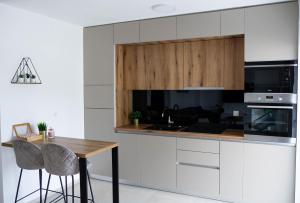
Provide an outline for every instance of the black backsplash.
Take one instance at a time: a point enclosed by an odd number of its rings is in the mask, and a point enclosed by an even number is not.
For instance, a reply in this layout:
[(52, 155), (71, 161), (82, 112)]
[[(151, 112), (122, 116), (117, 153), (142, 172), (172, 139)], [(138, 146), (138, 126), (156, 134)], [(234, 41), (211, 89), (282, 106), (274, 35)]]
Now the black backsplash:
[[(167, 123), (166, 116), (163, 120), (162, 115), (163, 111), (165, 115), (170, 115), (177, 125), (189, 125), (197, 123), (208, 123), (221, 124), (226, 123), (232, 124), (232, 128), (243, 128), (243, 116), (245, 112), (245, 109), (243, 101), (244, 91), (213, 90), (182, 90), (158, 91), (160, 90), (153, 91), (135, 90), (133, 93), (133, 111), (141, 111), (143, 116), (141, 123)], [(233, 117), (233, 111), (239, 111), (239, 117)]]

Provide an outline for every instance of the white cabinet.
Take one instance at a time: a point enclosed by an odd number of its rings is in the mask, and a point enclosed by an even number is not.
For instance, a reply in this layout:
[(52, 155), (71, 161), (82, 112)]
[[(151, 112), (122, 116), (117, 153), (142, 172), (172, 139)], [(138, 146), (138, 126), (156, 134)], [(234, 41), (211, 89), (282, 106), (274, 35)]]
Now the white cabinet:
[(244, 153), (244, 143), (240, 142), (233, 142), (221, 141), (220, 144), (220, 196), (222, 200), (237, 202), (241, 202), (243, 195), (243, 175)]
[[(113, 109), (85, 109), (85, 138), (88, 139), (98, 140), (105, 141), (117, 141), (116, 136), (113, 131), (113, 122), (114, 124), (113, 115)], [(111, 177), (111, 151), (106, 152), (101, 154), (102, 155), (95, 156), (90, 159), (92, 166), (90, 170), (91, 173), (97, 175)]]
[(179, 16), (177, 18), (177, 39), (196, 38), (205, 37), (220, 36), (220, 12), (209, 12), (207, 13), (203, 13), (187, 15)]
[(278, 60), (286, 60), (297, 59), (298, 35), (298, 7), (297, 2), (286, 3), (269, 5), (254, 7), (246, 8), (245, 13), (245, 51), (246, 61), (255, 61)]
[(198, 139), (184, 138), (178, 138), (177, 141), (177, 149), (181, 150), (194, 151), (204, 152), (213, 153), (219, 153), (219, 141), (213, 140)]
[(132, 21), (134, 22), (130, 22), (120, 23), (114, 24), (114, 42), (115, 44), (119, 44), (132, 43), (139, 42), (139, 21)]
[(85, 104), (85, 108), (114, 108), (114, 101), (113, 97), (114, 93), (114, 90), (112, 85), (106, 85), (104, 86), (85, 86), (84, 91)]
[(162, 189), (172, 191), (176, 191), (176, 138), (174, 137), (161, 136), (139, 135), (138, 140), (138, 147), (139, 161), (141, 173), (141, 185), (146, 187)]
[(294, 203), (295, 181), (295, 147), (259, 144), (245, 143), (245, 154), (244, 159), (245, 163), (244, 170), (244, 203)]
[(176, 17), (167, 17), (165, 18), (160, 18), (140, 21), (140, 40), (141, 42), (154, 41), (159, 41), (176, 39)]
[(131, 134), (118, 133), (119, 153), (119, 176), (121, 181), (130, 184), (135, 184), (135, 185), (140, 183), (140, 166), (138, 160), (138, 137), (141, 135)]
[(192, 195), (208, 197), (212, 197), (210, 198), (217, 197), (219, 194), (219, 170), (214, 168), (210, 168), (200, 167), (192, 165), (185, 165), (179, 164), (177, 168), (177, 188), (179, 192)]
[(102, 85), (113, 84), (114, 60), (113, 34), (113, 25), (105, 25), (103, 26), (99, 26), (84, 28), (84, 85)]
[(227, 10), (221, 11), (221, 34), (222, 36), (231, 35), (244, 34), (245, 28), (245, 9), (241, 8), (243, 9), (237, 9)]

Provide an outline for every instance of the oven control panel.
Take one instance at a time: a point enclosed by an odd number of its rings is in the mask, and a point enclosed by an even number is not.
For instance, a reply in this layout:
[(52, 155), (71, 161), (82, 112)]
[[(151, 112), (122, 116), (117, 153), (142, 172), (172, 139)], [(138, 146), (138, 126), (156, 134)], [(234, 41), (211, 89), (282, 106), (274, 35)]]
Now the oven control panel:
[(244, 96), (244, 102), (247, 103), (268, 103), (285, 104), (296, 104), (297, 102), (297, 96), (296, 94), (286, 93), (245, 93)]

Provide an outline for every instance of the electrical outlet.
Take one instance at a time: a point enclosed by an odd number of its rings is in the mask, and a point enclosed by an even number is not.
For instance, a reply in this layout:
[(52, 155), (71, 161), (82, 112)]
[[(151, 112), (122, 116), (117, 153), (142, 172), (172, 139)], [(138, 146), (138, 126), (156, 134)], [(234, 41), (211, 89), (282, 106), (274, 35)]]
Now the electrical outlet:
[(234, 110), (233, 112), (233, 116), (236, 117), (240, 116), (239, 115), (239, 111)]

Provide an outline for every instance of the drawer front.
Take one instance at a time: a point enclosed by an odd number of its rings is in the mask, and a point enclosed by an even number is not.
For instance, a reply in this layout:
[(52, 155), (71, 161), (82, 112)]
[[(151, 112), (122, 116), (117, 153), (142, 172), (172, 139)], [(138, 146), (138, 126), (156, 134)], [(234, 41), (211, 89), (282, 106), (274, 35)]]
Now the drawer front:
[(177, 188), (179, 192), (186, 193), (186, 194), (202, 196), (209, 197), (215, 197), (219, 195), (219, 170), (217, 169), (208, 168), (192, 166), (184, 165), (179, 164), (177, 167)]
[(178, 138), (177, 141), (177, 149), (182, 150), (193, 151), (204, 152), (215, 153), (219, 153), (219, 141), (211, 140), (196, 139), (182, 138)]
[(178, 150), (177, 153), (177, 158), (179, 163), (192, 164), (192, 165), (205, 166), (215, 168), (219, 168), (219, 154), (205, 153), (200, 152), (184, 151)]

